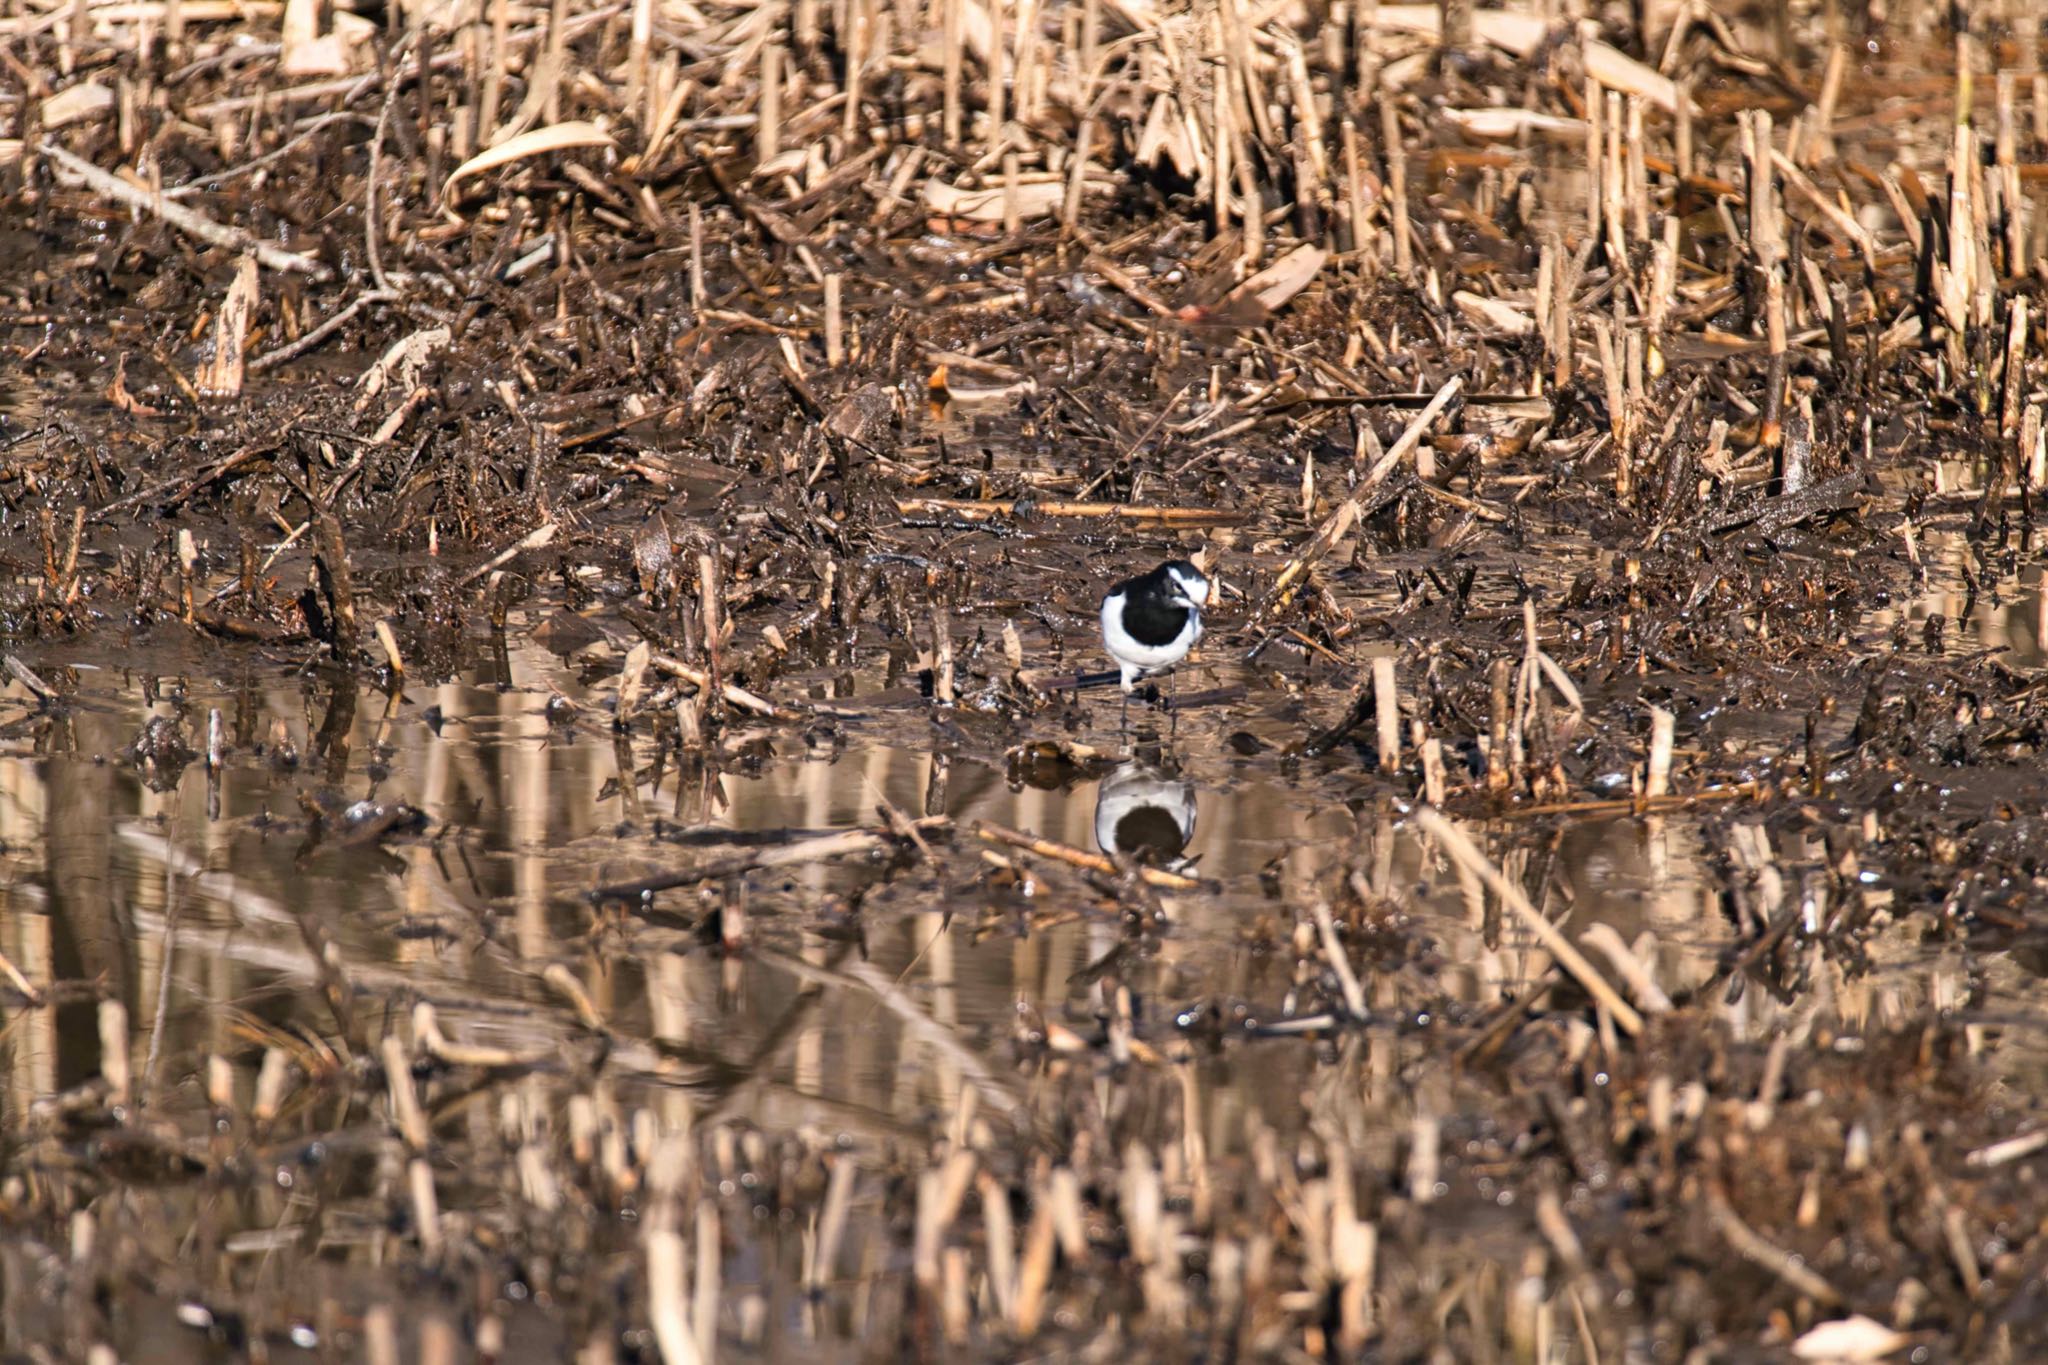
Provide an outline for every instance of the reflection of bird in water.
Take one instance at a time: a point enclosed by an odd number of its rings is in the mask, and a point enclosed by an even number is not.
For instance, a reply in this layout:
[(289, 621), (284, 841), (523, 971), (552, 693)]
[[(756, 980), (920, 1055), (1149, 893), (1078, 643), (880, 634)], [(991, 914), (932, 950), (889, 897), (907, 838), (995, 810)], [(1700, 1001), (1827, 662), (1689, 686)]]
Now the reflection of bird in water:
[(1195, 785), (1172, 776), (1157, 767), (1138, 761), (1124, 763), (1099, 783), (1094, 828), (1097, 845), (1110, 856), (1125, 855), (1142, 864), (1167, 868), (1185, 863), (1184, 852), (1194, 836), (1197, 811)]

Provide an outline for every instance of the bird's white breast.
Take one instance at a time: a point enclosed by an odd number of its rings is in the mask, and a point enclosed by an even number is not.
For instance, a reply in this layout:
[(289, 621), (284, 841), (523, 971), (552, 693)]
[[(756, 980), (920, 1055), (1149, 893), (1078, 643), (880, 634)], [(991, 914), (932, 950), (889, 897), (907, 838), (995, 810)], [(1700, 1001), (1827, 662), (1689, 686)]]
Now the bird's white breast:
[(1122, 626), (1122, 614), (1126, 599), (1125, 593), (1115, 593), (1105, 598), (1101, 612), (1101, 626), (1106, 649), (1118, 662), (1149, 670), (1167, 667), (1183, 659), (1203, 634), (1199, 611), (1190, 611), (1185, 625), (1175, 639), (1163, 645), (1148, 645), (1131, 636)]

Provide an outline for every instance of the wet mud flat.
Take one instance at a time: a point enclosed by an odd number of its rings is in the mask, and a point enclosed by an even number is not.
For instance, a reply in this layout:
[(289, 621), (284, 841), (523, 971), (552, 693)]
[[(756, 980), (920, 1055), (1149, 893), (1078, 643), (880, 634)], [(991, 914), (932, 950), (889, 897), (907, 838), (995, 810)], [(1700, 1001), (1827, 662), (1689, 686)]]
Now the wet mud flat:
[[(2048, 156), (2039, 9), (1656, 13), (1620, 20), (1399, 6), (433, 5), (370, 13), (185, 1), (0, 12), (0, 1061), (0, 1349), (12, 1359), (713, 1359), (2028, 1360), (2043, 1351), (2044, 642), (2039, 185)], [(1217, 581), (1200, 650), (1124, 713), (1095, 625), (1109, 583), (1184, 555)]]

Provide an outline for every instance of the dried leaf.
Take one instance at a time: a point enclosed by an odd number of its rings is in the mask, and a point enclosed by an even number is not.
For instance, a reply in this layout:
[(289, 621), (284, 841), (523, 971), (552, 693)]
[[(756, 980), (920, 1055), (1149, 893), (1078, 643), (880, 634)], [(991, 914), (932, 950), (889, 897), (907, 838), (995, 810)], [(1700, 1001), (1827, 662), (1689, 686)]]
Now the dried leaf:
[(857, 443), (867, 441), (893, 413), (893, 401), (890, 390), (878, 383), (870, 382), (850, 393), (836, 405), (824, 423), (825, 429), (832, 434)]
[(280, 62), (280, 70), (286, 76), (300, 78), (344, 75), (351, 69), (347, 44), (341, 33), (331, 33), (286, 47)]
[(259, 298), (258, 263), (253, 255), (244, 255), (240, 260), (215, 321), (212, 354), (200, 368), (196, 379), (199, 390), (210, 397), (236, 397), (242, 392), (245, 374), (244, 356), (250, 323)]
[(1508, 108), (1492, 109), (1444, 109), (1442, 114), (1470, 138), (1489, 141), (1508, 141), (1517, 139), (1526, 132), (1565, 137), (1584, 138), (1588, 127), (1584, 120), (1545, 114), (1531, 110)]
[(1226, 304), (1252, 298), (1268, 312), (1276, 311), (1310, 283), (1328, 260), (1328, 253), (1315, 245), (1303, 245), (1286, 254), (1269, 266), (1243, 281), (1225, 299)]
[[(923, 193), (926, 204), (939, 216), (976, 222), (998, 222), (1005, 218), (1005, 191), (1001, 185), (970, 191), (935, 179), (926, 183)], [(1019, 181), (1015, 188), (1018, 217), (1025, 219), (1049, 217), (1059, 212), (1063, 205), (1066, 187), (1060, 178)]]
[(1476, 324), (1502, 334), (1513, 336), (1528, 335), (1536, 329), (1532, 318), (1509, 303), (1467, 291), (1457, 291), (1452, 300), (1464, 315)]
[(409, 391), (417, 386), (428, 358), (435, 352), (449, 345), (453, 335), (448, 327), (435, 327), (414, 332), (394, 343), (357, 381), (362, 390), (355, 404), (355, 411), (361, 413), (375, 397), (396, 380), (395, 387), (401, 391)]
[(1176, 173), (1184, 179), (1197, 180), (1205, 169), (1200, 149), (1192, 140), (1187, 121), (1181, 117), (1172, 98), (1162, 93), (1155, 98), (1137, 146), (1134, 159), (1140, 164), (1157, 168), (1162, 157), (1171, 162)]
[[(1603, 86), (1647, 99), (1669, 113), (1677, 111), (1677, 82), (1604, 42), (1586, 41), (1581, 44), (1586, 72)], [(1472, 15), (1473, 37), (1525, 58), (1549, 37), (1553, 25), (1538, 16), (1483, 9)], [(1441, 33), (1441, 10), (1436, 4), (1382, 4), (1372, 10), (1369, 22), (1377, 28), (1435, 36)]]
[(113, 107), (116, 101), (115, 93), (110, 88), (95, 81), (86, 81), (71, 86), (51, 96), (42, 103), (40, 114), (41, 124), (46, 129), (53, 129), (101, 115)]
[(526, 132), (480, 152), (454, 169), (443, 183), (442, 200), (449, 201), (454, 186), (462, 179), (531, 157), (574, 148), (595, 146), (612, 147), (616, 145), (611, 136), (595, 124), (581, 121), (569, 121)]

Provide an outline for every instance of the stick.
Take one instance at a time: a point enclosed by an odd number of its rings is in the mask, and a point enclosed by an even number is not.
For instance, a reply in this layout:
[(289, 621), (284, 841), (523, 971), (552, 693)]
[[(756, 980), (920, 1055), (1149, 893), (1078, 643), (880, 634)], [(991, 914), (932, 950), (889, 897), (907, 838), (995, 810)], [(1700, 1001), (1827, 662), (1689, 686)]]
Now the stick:
[(1455, 823), (1434, 808), (1425, 805), (1417, 810), (1414, 817), (1421, 830), (1437, 840), (1454, 861), (1479, 876), (1589, 995), (1610, 1012), (1617, 1026), (1632, 1036), (1639, 1035), (1644, 1024), (1640, 1015), (1546, 917), (1536, 910), (1520, 887), (1506, 878)]
[(1396, 660), (1389, 655), (1371, 660), (1371, 674), (1374, 691), (1379, 762), (1382, 771), (1392, 772), (1399, 767), (1400, 748), (1398, 695), (1396, 689)]
[[(785, 714), (782, 708), (750, 691), (730, 682), (719, 684), (720, 694), (727, 703), (767, 718), (774, 718)], [(711, 674), (706, 670), (695, 667), (667, 655), (655, 655), (649, 660), (653, 666), (670, 675), (691, 683), (707, 694), (712, 685)]]
[(815, 964), (802, 958), (767, 947), (756, 948), (756, 959), (810, 982), (837, 987), (858, 986), (869, 992), (886, 1008), (909, 1026), (908, 1031), (946, 1056), (975, 1087), (975, 1094), (1007, 1116), (1018, 1116), (1022, 1107), (981, 1055), (965, 1044), (952, 1027), (932, 1017), (886, 974), (870, 964), (860, 962), (843, 971)]
[(550, 543), (559, 530), (559, 523), (550, 521), (483, 563), (468, 571), (458, 582), (458, 586), (465, 586), (509, 562), (519, 554), (527, 550), (541, 548)]
[(133, 184), (73, 154), (53, 142), (45, 141), (38, 146), (41, 153), (81, 180), (95, 193), (113, 199), (138, 213), (152, 214), (188, 235), (229, 250), (253, 254), (259, 263), (271, 269), (304, 274), (324, 283), (334, 278), (331, 270), (319, 262), (270, 245), (241, 229), (222, 225), (186, 206), (166, 201), (158, 194)]
[(371, 304), (395, 301), (399, 296), (395, 290), (370, 289), (360, 294), (345, 307), (296, 340), (274, 349), (250, 361), (247, 367), (248, 373), (259, 374), (285, 363), (311, 350), (347, 323), (363, 308)]
[[(1055, 518), (1115, 517), (1131, 523), (1195, 527), (1235, 524), (1248, 519), (1248, 512), (1193, 508), (1144, 506), (1103, 502), (1033, 503), (1027, 506), (1031, 515)], [(912, 498), (895, 500), (899, 516), (945, 514), (976, 522), (1014, 514), (1017, 504), (1014, 500), (993, 500)]]
[(1716, 1183), (1707, 1189), (1708, 1212), (1711, 1220), (1728, 1244), (1746, 1260), (1773, 1273), (1797, 1292), (1826, 1305), (1840, 1304), (1843, 1298), (1830, 1283), (1789, 1253), (1766, 1240), (1747, 1226), (1734, 1211), (1722, 1189)]
[(1344, 952), (1327, 902), (1318, 899), (1312, 908), (1326, 958), (1338, 980), (1348, 1012), (1354, 1020), (1363, 1021), (1369, 1017), (1363, 990)]
[[(636, 900), (657, 892), (761, 869), (807, 864), (888, 847), (896, 841), (896, 834), (883, 828), (862, 828), (802, 839), (707, 863), (694, 869), (662, 874), (633, 882), (603, 886), (587, 894), (593, 903)], [(918, 829), (926, 831), (942, 828), (950, 823), (946, 818), (929, 818), (916, 822)]]
[(1261, 616), (1280, 600), (1296, 579), (1340, 541), (1362, 510), (1368, 497), (1403, 458), (1413, 450), (1462, 386), (1462, 377), (1455, 375), (1445, 383), (1409, 424), (1397, 441), (1375, 462), (1348, 499), (1326, 518), (1322, 526), (1301, 553), (1284, 566), (1254, 617)]
[(1651, 735), (1644, 791), (1646, 797), (1652, 800), (1669, 795), (1670, 777), (1675, 720), (1674, 713), (1659, 707), (1651, 706)]
[[(1118, 869), (1110, 859), (1065, 844), (984, 821), (976, 821), (976, 835), (986, 842), (1020, 849), (1084, 870), (1110, 876), (1116, 875)], [(1152, 867), (1139, 867), (1138, 874), (1147, 885), (1162, 889), (1185, 890), (1198, 888), (1201, 884), (1198, 879)]]

